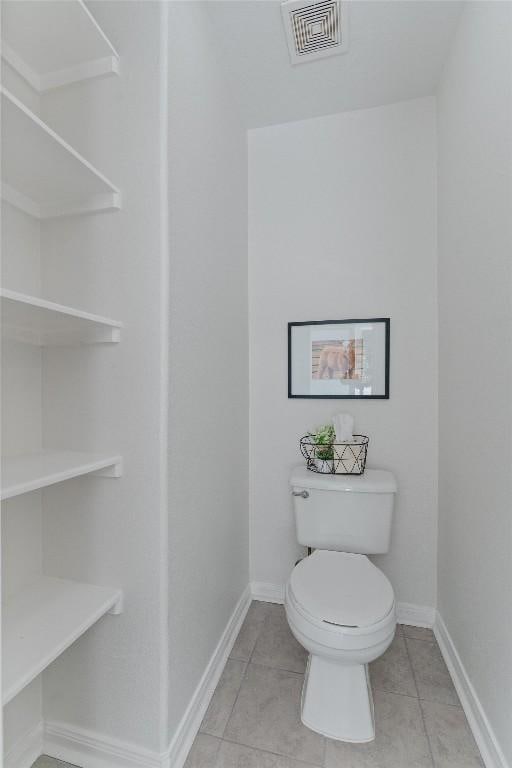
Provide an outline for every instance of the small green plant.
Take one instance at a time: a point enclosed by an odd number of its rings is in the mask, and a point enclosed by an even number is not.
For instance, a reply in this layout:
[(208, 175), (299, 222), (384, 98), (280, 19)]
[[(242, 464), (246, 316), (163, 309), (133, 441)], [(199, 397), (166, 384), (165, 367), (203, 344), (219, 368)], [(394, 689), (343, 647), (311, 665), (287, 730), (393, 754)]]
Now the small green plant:
[(309, 434), (317, 448), (315, 450), (316, 458), (326, 461), (327, 460), (334, 460), (334, 455), (333, 444), (335, 440), (335, 431), (333, 425), (328, 424), (317, 428), (314, 432), (310, 432)]

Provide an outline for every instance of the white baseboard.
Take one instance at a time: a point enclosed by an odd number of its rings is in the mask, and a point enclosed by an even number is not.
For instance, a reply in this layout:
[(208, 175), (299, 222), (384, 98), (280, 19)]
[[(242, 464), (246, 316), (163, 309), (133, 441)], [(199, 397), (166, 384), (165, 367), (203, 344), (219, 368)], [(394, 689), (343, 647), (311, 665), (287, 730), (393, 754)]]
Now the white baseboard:
[(182, 768), (198, 731), (211, 699), (251, 603), (251, 588), (247, 586), (240, 598), (228, 622), (219, 642), (191, 699), (168, 749), (165, 763), (162, 764), (162, 768)]
[(44, 753), (50, 756), (78, 766), (87, 766), (87, 768), (163, 768), (162, 755), (127, 742), (117, 740), (102, 734), (55, 721), (45, 722), (43, 745)]
[(31, 768), (32, 765), (43, 752), (43, 725), (40, 721), (36, 726), (26, 733), (14, 743), (5, 755), (4, 768)]
[(472, 732), (479, 749), (486, 768), (511, 768), (499, 744), (483, 708), (441, 615), (437, 611), (434, 629), (435, 636), (453, 681)]
[[(431, 607), (399, 602), (397, 605), (397, 618), (398, 622), (415, 626), (433, 628), (435, 620), (435, 608)], [(251, 582), (251, 594), (253, 599), (265, 602), (280, 603), (281, 605), (284, 601), (285, 586), (281, 584), (276, 584), (261, 582)]]
[(264, 602), (277, 603), (282, 604), (284, 601), (284, 592), (285, 590), (284, 585), (260, 582), (251, 582), (250, 587), (252, 599)]
[(435, 621), (436, 611), (434, 607), (398, 602), (397, 605), (397, 621), (401, 624), (405, 624), (418, 627), (433, 628)]
[[(248, 586), (240, 598), (213, 653), (168, 749), (162, 753), (150, 751), (129, 743), (119, 741), (103, 735), (57, 722), (46, 722), (44, 730), (44, 753), (73, 764), (90, 768), (182, 768), (194, 740), (251, 602), (251, 593)], [(16, 763), (8, 768), (29, 768)]]

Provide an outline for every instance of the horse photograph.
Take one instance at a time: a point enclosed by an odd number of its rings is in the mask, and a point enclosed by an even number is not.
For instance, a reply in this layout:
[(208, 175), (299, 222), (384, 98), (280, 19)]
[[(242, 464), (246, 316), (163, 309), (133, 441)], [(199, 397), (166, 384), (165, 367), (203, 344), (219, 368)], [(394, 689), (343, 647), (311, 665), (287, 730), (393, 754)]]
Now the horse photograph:
[(363, 339), (351, 339), (345, 340), (312, 340), (311, 374), (312, 380), (331, 379), (360, 380), (362, 376), (364, 355), (363, 348)]

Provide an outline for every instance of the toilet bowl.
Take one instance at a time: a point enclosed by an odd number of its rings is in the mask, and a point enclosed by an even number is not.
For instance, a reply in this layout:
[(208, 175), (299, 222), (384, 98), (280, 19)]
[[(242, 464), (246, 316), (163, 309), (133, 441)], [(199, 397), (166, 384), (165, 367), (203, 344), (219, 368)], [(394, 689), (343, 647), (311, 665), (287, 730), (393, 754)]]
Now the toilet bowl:
[(396, 626), (395, 603), (393, 589), (388, 579), (365, 555), (336, 551), (316, 550), (313, 554), (298, 563), (288, 581), (285, 594), (285, 611), (290, 628), (297, 641), (310, 653), (302, 693), (301, 719), (305, 726), (330, 738), (350, 742), (368, 742), (375, 738), (375, 730), (373, 704), (368, 668), (368, 664), (386, 651), (393, 639)]

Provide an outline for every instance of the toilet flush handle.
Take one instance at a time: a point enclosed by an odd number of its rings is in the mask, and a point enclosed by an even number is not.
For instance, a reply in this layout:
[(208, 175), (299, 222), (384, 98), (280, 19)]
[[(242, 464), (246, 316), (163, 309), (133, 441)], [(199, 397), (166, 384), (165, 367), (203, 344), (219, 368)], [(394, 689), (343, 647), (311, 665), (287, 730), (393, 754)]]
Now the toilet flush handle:
[(292, 495), (297, 497), (301, 497), (305, 499), (309, 498), (309, 493), (307, 490), (303, 490), (301, 491), (292, 491)]

